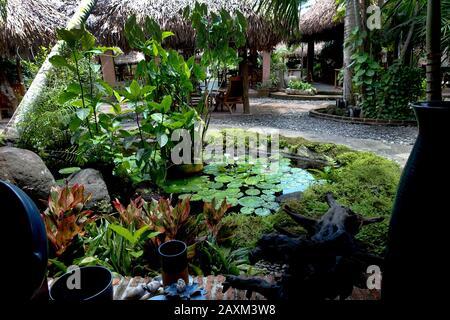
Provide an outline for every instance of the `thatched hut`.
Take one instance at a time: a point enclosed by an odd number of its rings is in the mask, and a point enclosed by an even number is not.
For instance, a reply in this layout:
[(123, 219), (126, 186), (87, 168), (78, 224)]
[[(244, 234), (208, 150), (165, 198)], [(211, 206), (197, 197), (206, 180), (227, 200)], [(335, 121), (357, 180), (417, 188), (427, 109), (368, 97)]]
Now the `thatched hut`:
[(308, 42), (312, 40), (315, 42), (325, 42), (334, 40), (343, 33), (343, 19), (337, 17), (337, 7), (336, 0), (316, 0), (316, 2), (306, 11), (300, 17), (300, 31), (302, 36), (301, 39), (302, 42)]
[(344, 27), (343, 19), (337, 17), (337, 11), (338, 7), (335, 0), (316, 0), (316, 2), (306, 11), (300, 16), (300, 22), (301, 42), (308, 43), (307, 60), (307, 72), (309, 80), (312, 81), (313, 65), (314, 67), (313, 60), (315, 51), (314, 46), (315, 43), (320, 42), (337, 41), (343, 43)]
[[(143, 0), (139, 1), (127, 0), (99, 0), (98, 4), (93, 13), (94, 17), (91, 27), (100, 42), (106, 45), (112, 45), (121, 47), (125, 52), (128, 48), (128, 44), (125, 38), (124, 26), (128, 18), (132, 15), (136, 15), (138, 22), (144, 23), (145, 17), (149, 16), (157, 21), (163, 29), (172, 31), (175, 35), (169, 38), (167, 44), (173, 48), (189, 50), (195, 47), (195, 33), (189, 21), (185, 20), (180, 12), (187, 6), (193, 6), (196, 0)], [(247, 39), (247, 47), (253, 49), (261, 51), (265, 50), (269, 51), (283, 39), (282, 27), (257, 14), (254, 7), (257, 0), (197, 0), (198, 2), (207, 4), (210, 10), (217, 11), (223, 8), (232, 13), (239, 9), (246, 17), (248, 22)]]
[[(8, 0), (6, 10), (6, 19), (0, 23), (0, 118), (2, 117), (2, 113), (16, 107), (18, 103), (16, 95), (24, 95), (24, 89), (22, 84), (20, 64), (20, 59), (25, 58), (32, 57), (33, 53), (41, 46), (46, 46), (56, 41), (56, 29), (64, 26), (66, 17), (58, 12), (55, 7), (53, 1), (49, 0)], [(16, 80), (8, 79), (1, 65), (6, 58), (11, 59), (16, 59)]]
[(22, 57), (30, 57), (32, 54), (31, 50), (36, 49), (43, 45), (45, 46), (56, 41), (56, 29), (63, 27), (66, 20), (65, 16), (57, 11), (53, 1), (49, 0), (7, 0), (6, 21), (0, 24), (0, 57), (8, 57), (12, 58), (19, 54)]

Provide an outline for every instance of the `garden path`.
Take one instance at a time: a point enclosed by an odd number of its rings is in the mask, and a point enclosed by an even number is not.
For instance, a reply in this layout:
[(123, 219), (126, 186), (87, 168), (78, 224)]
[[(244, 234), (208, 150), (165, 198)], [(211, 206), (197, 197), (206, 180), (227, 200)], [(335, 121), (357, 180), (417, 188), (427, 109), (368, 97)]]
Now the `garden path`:
[(324, 107), (323, 101), (302, 101), (282, 100), (267, 98), (254, 98), (250, 101), (252, 114), (244, 115), (239, 105), (235, 113), (231, 114), (227, 112), (213, 112), (210, 124), (210, 130), (217, 130), (227, 128), (238, 128), (264, 131), (276, 129), (282, 135), (290, 137), (302, 137), (312, 141), (342, 144), (357, 150), (373, 152), (381, 156), (394, 160), (403, 166), (407, 161), (418, 132), (417, 127), (403, 127), (373, 126), (357, 124), (342, 123), (329, 120), (308, 117), (308, 112), (313, 109)]

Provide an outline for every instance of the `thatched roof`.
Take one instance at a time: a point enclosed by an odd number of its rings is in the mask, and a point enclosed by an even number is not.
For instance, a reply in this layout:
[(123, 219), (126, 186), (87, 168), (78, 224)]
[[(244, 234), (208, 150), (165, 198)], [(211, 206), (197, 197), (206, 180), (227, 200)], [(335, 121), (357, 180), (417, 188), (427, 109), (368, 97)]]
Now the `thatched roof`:
[(66, 17), (57, 11), (52, 0), (8, 0), (7, 5), (7, 15), (6, 22), (0, 23), (0, 57), (13, 57), (18, 54), (22, 57), (29, 57), (31, 54), (30, 50), (37, 49), (41, 46), (45, 46), (56, 41), (56, 29), (65, 26)]
[[(125, 23), (130, 16), (136, 14), (138, 22), (143, 23), (147, 15), (157, 20), (164, 30), (169, 30), (175, 33), (175, 36), (169, 38), (167, 44), (173, 48), (182, 49), (190, 49), (194, 48), (195, 42), (195, 34), (189, 22), (180, 15), (179, 11), (188, 5), (193, 6), (196, 0), (142, 0), (138, 1), (130, 0), (100, 0), (93, 13), (96, 17), (91, 27), (100, 42), (106, 45), (113, 45), (121, 47), (124, 50), (128, 50), (128, 45), (124, 35), (124, 27)], [(199, 2), (207, 4), (210, 9), (216, 11), (223, 8), (232, 13), (233, 11), (240, 10), (248, 19), (247, 42), (249, 48), (260, 50), (267, 50), (271, 49), (282, 40), (281, 32), (276, 32), (282, 28), (269, 22), (254, 12), (253, 7), (256, 0), (198, 0)]]
[(302, 35), (301, 41), (306, 42), (310, 40), (319, 41), (330, 41), (338, 38), (339, 37), (343, 38), (343, 19), (337, 20), (336, 17), (337, 9), (336, 0), (316, 0), (316, 2), (306, 11), (300, 17), (300, 31)]

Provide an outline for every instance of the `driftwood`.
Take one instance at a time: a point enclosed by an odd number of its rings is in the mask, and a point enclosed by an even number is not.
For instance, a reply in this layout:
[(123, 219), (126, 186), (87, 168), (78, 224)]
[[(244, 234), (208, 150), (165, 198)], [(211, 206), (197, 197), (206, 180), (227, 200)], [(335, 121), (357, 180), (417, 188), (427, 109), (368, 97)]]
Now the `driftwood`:
[(384, 218), (375, 218), (367, 219), (338, 204), (331, 194), (327, 194), (327, 199), (330, 209), (318, 220), (303, 216), (296, 213), (288, 206), (283, 207), (286, 213), (307, 231), (306, 235), (298, 236), (279, 228), (278, 233), (265, 234), (259, 241), (257, 247), (250, 253), (250, 259), (253, 263), (262, 259), (274, 262), (282, 262), (289, 266), (278, 283), (273, 284), (259, 278), (236, 276), (227, 276), (223, 286), (224, 293), (230, 287), (247, 290), (248, 298), (252, 292), (260, 293), (270, 300), (301, 299), (344, 299), (351, 294), (354, 286), (363, 287), (366, 283), (366, 272), (369, 265), (375, 264), (381, 266), (383, 262), (381, 258), (367, 254), (362, 244), (357, 241), (355, 237), (363, 226), (373, 223), (381, 222)]

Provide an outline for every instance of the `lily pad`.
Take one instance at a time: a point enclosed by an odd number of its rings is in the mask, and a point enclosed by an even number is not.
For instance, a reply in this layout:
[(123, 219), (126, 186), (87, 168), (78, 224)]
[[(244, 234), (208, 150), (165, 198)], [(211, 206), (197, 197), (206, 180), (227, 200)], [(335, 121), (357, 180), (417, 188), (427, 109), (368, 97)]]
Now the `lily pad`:
[(260, 195), (261, 191), (257, 189), (253, 188), (251, 188), (247, 190), (246, 189), (245, 193), (250, 196), (256, 196)]
[(254, 208), (248, 207), (242, 207), (240, 210), (241, 213), (246, 215), (250, 215), (254, 212)]
[(239, 200), (239, 204), (244, 207), (248, 207), (255, 208), (262, 206), (264, 203), (264, 202), (260, 197), (254, 196), (247, 196), (240, 199)]
[(264, 182), (259, 184), (258, 183), (258, 188), (268, 190), (272, 189), (276, 186), (275, 185), (271, 183)]
[(233, 177), (226, 175), (218, 175), (220, 176), (216, 176), (215, 179), (216, 182), (227, 183), (233, 181)]
[(221, 189), (224, 185), (223, 183), (219, 182), (210, 182), (208, 185), (209, 188), (214, 189)]
[(270, 209), (262, 207), (263, 208), (258, 208), (255, 210), (255, 214), (259, 216), (267, 216), (271, 214), (271, 213)]
[(266, 209), (267, 208), (273, 211), (277, 211), (280, 207), (280, 205), (276, 202), (267, 202), (263, 205)]
[(269, 202), (274, 202), (276, 198), (274, 195), (270, 195), (264, 194), (260, 196), (264, 201)]
[(226, 199), (227, 203), (233, 207), (238, 205), (238, 199), (233, 197), (227, 197)]
[(248, 177), (245, 181), (246, 184), (249, 185), (257, 185), (261, 180), (262, 179), (258, 176), (250, 176), (252, 177)]
[(227, 188), (239, 188), (243, 185), (241, 184), (243, 183), (234, 181), (232, 182), (231, 182), (227, 184)]

